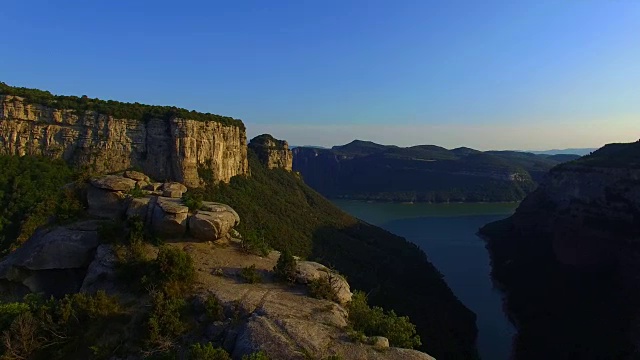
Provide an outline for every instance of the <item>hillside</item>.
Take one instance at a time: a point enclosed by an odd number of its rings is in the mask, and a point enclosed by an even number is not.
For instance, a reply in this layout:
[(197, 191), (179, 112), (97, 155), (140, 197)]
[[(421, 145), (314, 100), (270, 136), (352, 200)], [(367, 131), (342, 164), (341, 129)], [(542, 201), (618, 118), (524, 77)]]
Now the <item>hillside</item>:
[(585, 157), (554, 167), (544, 182), (521, 203), (514, 215), (506, 220), (486, 225), (480, 232), (486, 239), (492, 259), (493, 277), (506, 293), (506, 307), (518, 330), (515, 351), (518, 359), (537, 359), (542, 357), (552, 359), (578, 358), (583, 359), (635, 359), (640, 352), (637, 344), (640, 337), (637, 304), (640, 299), (640, 267), (640, 180), (640, 142), (626, 144), (609, 144)]
[(240, 232), (257, 231), (276, 249), (286, 249), (331, 266), (345, 275), (354, 288), (368, 292), (371, 303), (394, 309), (401, 315), (408, 315), (417, 326), (424, 345), (430, 354), (437, 358), (456, 359), (468, 359), (477, 358), (474, 341), (476, 335), (475, 316), (456, 298), (423, 252), (416, 246), (399, 237), (379, 228), (360, 221), (346, 214), (309, 187), (294, 173), (278, 169), (267, 170), (258, 160), (251, 150), (249, 154), (251, 177), (234, 177), (230, 183), (207, 187), (203, 192), (204, 197), (231, 204), (244, 220), (239, 226)]
[[(128, 193), (102, 199), (103, 190), (84, 193), (87, 181), (95, 176), (127, 170), (141, 170), (157, 181), (179, 180), (190, 188), (186, 200), (192, 205), (204, 200), (215, 200), (231, 205), (243, 219), (238, 228), (246, 237), (280, 250), (289, 250), (302, 257), (323, 262), (344, 274), (355, 289), (366, 291), (372, 304), (395, 310), (400, 315), (408, 315), (415, 324), (425, 349), (438, 358), (457, 359), (477, 359), (475, 315), (459, 302), (422, 251), (403, 239), (347, 215), (305, 184), (296, 173), (290, 171), (292, 156), (287, 144), (268, 135), (257, 137), (248, 147), (242, 123), (225, 118), (178, 109), (74, 97), (57, 96), (38, 90), (9, 87), (3, 84), (0, 99), (0, 162), (5, 170), (0, 177), (0, 247), (5, 254), (19, 248), (42, 227), (65, 226), (84, 214), (84, 209), (98, 198), (114, 213), (121, 211), (115, 204), (124, 196), (139, 196), (140, 189), (134, 188)], [(164, 197), (183, 192), (181, 184), (178, 188), (151, 189)], [(78, 280), (76, 270), (59, 274)], [(171, 221), (185, 217), (179, 213), (168, 217)], [(45, 281), (48, 286), (62, 284), (58, 281)], [(165, 226), (175, 230), (175, 225), (170, 222)], [(26, 275), (20, 271), (9, 277)], [(427, 147), (424, 152), (434, 151)]]
[(406, 148), (382, 145), (366, 141), (356, 140), (348, 144), (327, 149), (298, 147), (294, 149), (293, 170), (301, 173), (306, 183), (327, 197), (386, 201), (451, 202), (519, 201), (534, 188), (548, 170), (561, 162), (576, 159), (577, 156), (552, 156), (510, 151), (493, 151), (483, 152), (468, 148), (447, 149), (432, 145), (420, 145)]

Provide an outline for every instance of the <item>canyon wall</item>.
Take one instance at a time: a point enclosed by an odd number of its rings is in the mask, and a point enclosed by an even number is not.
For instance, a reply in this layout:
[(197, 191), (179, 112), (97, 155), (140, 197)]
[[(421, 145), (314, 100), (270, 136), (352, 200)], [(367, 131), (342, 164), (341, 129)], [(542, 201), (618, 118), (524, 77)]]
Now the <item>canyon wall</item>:
[(480, 232), (485, 236), (492, 261), (492, 277), (505, 293), (505, 308), (518, 330), (513, 352), (515, 359), (634, 359), (640, 356), (640, 312), (637, 305), (640, 301), (640, 192), (640, 142), (608, 145), (594, 153), (579, 160), (558, 166), (551, 170), (539, 187), (522, 202), (513, 217), (484, 226)]
[(210, 169), (214, 181), (228, 182), (232, 176), (248, 173), (246, 134), (242, 127), (210, 121), (206, 122), (180, 118), (139, 120), (119, 119), (92, 111), (80, 112), (69, 110), (62, 110), (25, 102), (23, 98), (9, 95), (0, 95), (0, 154), (13, 155), (39, 155), (63, 159), (76, 166), (87, 167), (99, 174), (137, 168), (159, 181), (169, 180), (180, 181), (191, 187), (203, 186), (203, 181), (198, 173), (198, 168)]
[(270, 134), (264, 134), (256, 137), (250, 141), (249, 146), (256, 154), (261, 162), (269, 169), (280, 168), (288, 171), (292, 171), (293, 157), (292, 151), (290, 150), (286, 141), (273, 138)]

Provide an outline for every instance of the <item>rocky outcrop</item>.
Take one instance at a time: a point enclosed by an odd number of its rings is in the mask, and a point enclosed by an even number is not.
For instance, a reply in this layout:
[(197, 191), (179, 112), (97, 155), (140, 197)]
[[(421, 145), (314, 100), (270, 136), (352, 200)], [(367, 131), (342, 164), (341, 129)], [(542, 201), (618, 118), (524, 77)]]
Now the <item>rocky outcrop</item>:
[(77, 291), (81, 285), (87, 268), (93, 259), (95, 251), (99, 244), (97, 229), (98, 229), (99, 221), (85, 221), (71, 225), (39, 230), (19, 248), (4, 259), (0, 264), (0, 292), (4, 295), (12, 294), (17, 297), (29, 292), (60, 295)]
[(179, 118), (162, 119), (154, 118), (143, 121), (131, 119), (121, 119), (90, 111), (84, 112), (55, 109), (37, 104), (31, 104), (16, 96), (0, 95), (0, 154), (17, 155), (40, 155), (63, 159), (75, 165), (89, 167), (99, 173), (109, 173), (136, 167), (157, 180), (173, 180), (181, 182), (190, 187), (197, 187), (203, 185), (197, 169), (204, 168), (210, 171), (214, 181), (228, 182), (232, 176), (248, 173), (246, 134), (242, 127), (210, 121), (206, 122)]
[[(277, 262), (279, 253), (274, 251), (267, 257), (248, 255), (235, 247), (211, 248), (202, 243), (189, 244), (176, 244), (191, 254), (199, 269), (196, 288), (200, 298), (199, 303), (203, 303), (206, 296), (215, 296), (225, 309), (225, 314), (236, 318), (217, 321), (201, 320), (201, 325), (207, 329), (204, 340), (222, 344), (232, 354), (234, 359), (262, 350), (272, 359), (307, 360), (311, 354), (314, 358), (325, 359), (332, 355), (343, 359), (434, 360), (431, 356), (419, 351), (389, 347), (388, 339), (381, 337), (372, 337), (361, 343), (351, 341), (347, 335), (348, 327), (348, 313), (345, 307), (335, 302), (311, 298), (302, 287), (284, 286), (274, 281), (269, 272)], [(263, 278), (263, 283), (249, 284), (237, 280), (240, 270), (253, 265)], [(318, 263), (305, 263), (300, 272), (313, 277), (317, 269), (325, 268)]]
[(111, 245), (103, 244), (98, 246), (93, 260), (87, 269), (87, 270), (79, 292), (92, 293), (102, 290), (108, 293), (114, 293), (117, 291), (116, 282), (116, 268), (118, 259)]
[(181, 200), (163, 197), (159, 197), (155, 203), (151, 220), (151, 227), (154, 233), (161, 237), (170, 238), (181, 237), (186, 234), (188, 214), (188, 208), (182, 204)]
[(210, 202), (205, 202), (201, 210), (197, 210), (190, 218), (189, 223), (189, 230), (192, 236), (203, 241), (214, 241), (222, 238), (231, 231), (234, 227), (238, 225), (240, 221), (238, 214), (228, 205)]
[[(69, 225), (39, 230), (22, 246), (0, 262), (0, 293), (20, 297), (29, 292), (43, 293), (56, 296), (80, 291), (93, 292), (100, 290), (114, 291), (115, 254), (110, 245), (99, 245), (98, 229), (103, 220), (88, 220)], [(240, 221), (238, 214), (228, 205), (205, 201), (201, 209), (192, 214), (179, 198), (154, 195), (150, 190), (142, 190), (143, 197), (134, 197), (129, 193), (142, 181), (147, 182), (148, 178), (144, 173), (126, 172), (122, 175), (108, 175), (91, 180), (87, 186), (88, 214), (95, 218), (122, 222), (126, 219), (139, 219), (149, 231), (160, 238), (173, 240), (191, 237), (203, 241), (216, 241), (230, 237), (229, 233)], [(172, 182), (159, 185), (149, 184), (154, 187), (181, 193), (188, 189), (181, 183)], [(190, 222), (192, 227), (190, 232), (186, 227)]]
[(295, 278), (296, 282), (303, 284), (308, 284), (312, 281), (322, 279), (326, 279), (335, 292), (338, 303), (345, 304), (351, 300), (352, 296), (348, 282), (340, 275), (333, 271), (332, 271), (325, 266), (316, 262), (306, 261), (298, 261), (297, 264), (296, 274)]
[(640, 352), (640, 312), (637, 307), (640, 297), (640, 236), (640, 143), (608, 145), (588, 156), (552, 169), (539, 187), (523, 201), (511, 218), (482, 227), (481, 232), (486, 238), (492, 261), (492, 275), (506, 294), (506, 307), (518, 330), (514, 353), (518, 359), (548, 358), (555, 359), (577, 358), (584, 359), (614, 358), (619, 359), (636, 358)]
[(257, 155), (262, 164), (270, 169), (279, 168), (290, 171), (292, 170), (293, 162), (293, 156), (292, 152), (289, 148), (287, 142), (283, 140), (277, 140), (267, 133), (254, 138), (250, 141), (249, 146)]

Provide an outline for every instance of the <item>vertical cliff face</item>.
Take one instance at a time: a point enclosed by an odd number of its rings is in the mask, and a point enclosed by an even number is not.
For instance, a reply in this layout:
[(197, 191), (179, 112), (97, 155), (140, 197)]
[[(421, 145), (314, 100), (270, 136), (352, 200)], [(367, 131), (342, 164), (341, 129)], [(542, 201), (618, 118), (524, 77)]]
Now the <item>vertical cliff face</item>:
[(277, 140), (267, 133), (254, 138), (250, 141), (249, 146), (257, 155), (261, 162), (269, 169), (280, 168), (290, 171), (292, 170), (293, 160), (293, 156), (292, 152), (289, 148), (287, 142), (283, 140)]
[(157, 180), (173, 180), (182, 182), (193, 188), (204, 184), (198, 173), (198, 167), (210, 168), (214, 181), (228, 182), (232, 176), (248, 173), (247, 148), (245, 130), (240, 127), (211, 121), (207, 122), (173, 117), (169, 119), (153, 118), (143, 121), (131, 119), (119, 119), (92, 111), (81, 112), (70, 110), (62, 110), (25, 102), (23, 98), (9, 95), (0, 95), (0, 154), (17, 155), (40, 155), (63, 159), (77, 166), (87, 166), (98, 172), (112, 172), (137, 167)]
[(481, 231), (488, 239), (488, 246), (492, 259), (492, 274), (506, 293), (506, 306), (518, 329), (514, 352), (517, 359), (547, 358), (552, 359), (628, 359), (640, 357), (640, 311), (637, 305), (640, 301), (640, 204), (640, 142), (608, 145), (589, 156), (554, 168), (538, 188), (523, 201), (513, 216), (501, 222), (487, 225)]

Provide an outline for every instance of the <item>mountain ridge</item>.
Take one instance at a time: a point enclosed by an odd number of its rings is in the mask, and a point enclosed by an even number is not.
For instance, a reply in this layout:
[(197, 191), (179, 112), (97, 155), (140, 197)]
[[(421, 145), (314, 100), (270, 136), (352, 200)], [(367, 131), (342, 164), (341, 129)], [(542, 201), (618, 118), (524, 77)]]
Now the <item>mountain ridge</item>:
[(417, 145), (406, 147), (379, 144), (369, 141), (355, 140), (347, 144), (326, 149), (299, 147), (294, 148), (293, 170), (299, 172), (312, 187), (328, 197), (366, 200), (428, 202), (453, 202), (518, 201), (535, 188), (537, 182), (541, 180), (549, 169), (563, 161), (577, 160), (577, 155), (550, 156), (514, 151), (481, 151), (465, 147), (461, 147), (450, 150), (436, 145)]

